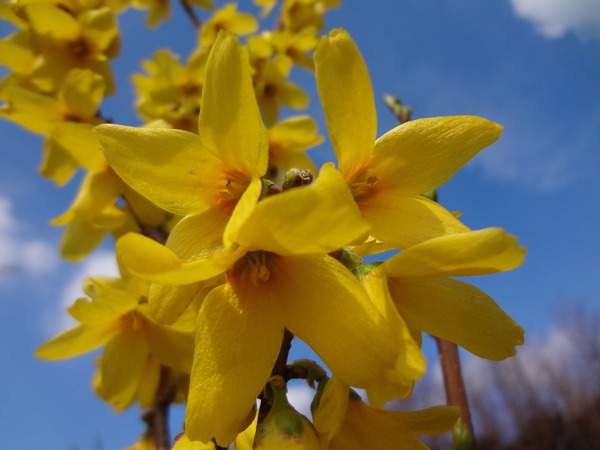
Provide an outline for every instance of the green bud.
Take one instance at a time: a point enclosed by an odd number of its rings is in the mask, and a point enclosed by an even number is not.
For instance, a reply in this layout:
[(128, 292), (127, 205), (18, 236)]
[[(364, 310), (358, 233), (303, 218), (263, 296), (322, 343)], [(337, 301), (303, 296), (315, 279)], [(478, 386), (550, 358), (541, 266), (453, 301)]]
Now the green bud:
[(357, 254), (351, 251), (349, 247), (344, 247), (337, 251), (329, 254), (333, 257), (339, 261), (347, 268), (350, 270), (354, 270), (362, 264), (362, 258)]
[(384, 263), (380, 261), (372, 263), (364, 264), (363, 264), (353, 270), (352, 271), (355, 276), (360, 280), (361, 278), (365, 276), (373, 270), (378, 266)]
[(306, 417), (299, 413), (289, 404), (286, 394), (286, 385), (282, 377), (278, 375), (270, 378), (266, 388), (268, 395), (272, 394), (273, 402), (272, 406), (264, 420), (258, 425), (253, 448), (266, 450), (295, 449), (318, 450), (322, 449), (318, 435), (312, 424)]
[(453, 450), (475, 450), (475, 441), (473, 436), (466, 426), (463, 421), (459, 418), (455, 426), (453, 433)]
[(281, 188), (276, 184), (270, 180), (263, 178), (262, 181), (262, 189), (260, 199), (263, 199), (271, 195), (277, 194), (277, 193), (281, 192)]
[(313, 175), (309, 170), (305, 170), (296, 168), (292, 168), (286, 172), (284, 176), (282, 185), (282, 189), (285, 190), (296, 187), (307, 185), (311, 183), (313, 179)]

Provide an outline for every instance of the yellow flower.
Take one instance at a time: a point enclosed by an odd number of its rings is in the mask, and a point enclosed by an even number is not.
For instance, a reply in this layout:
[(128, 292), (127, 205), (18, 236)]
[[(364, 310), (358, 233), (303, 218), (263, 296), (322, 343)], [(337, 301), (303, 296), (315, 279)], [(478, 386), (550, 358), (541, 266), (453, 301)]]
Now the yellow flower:
[(257, 97), (265, 123), (270, 126), (275, 123), (279, 115), (280, 105), (286, 106), (293, 109), (303, 109), (307, 107), (309, 103), (309, 98), (305, 92), (297, 85), (287, 80), (292, 67), (292, 61), (288, 56), (279, 54), (266, 61), (254, 75), (254, 81)]
[(314, 427), (308, 419), (293, 408), (289, 403), (286, 396), (286, 385), (281, 376), (274, 376), (269, 379), (266, 390), (273, 398), (272, 405), (267, 415), (257, 428), (253, 448), (264, 450), (323, 450), (320, 440)]
[(258, 22), (252, 14), (237, 12), (237, 3), (228, 3), (221, 9), (216, 11), (212, 17), (202, 25), (199, 37), (200, 46), (206, 47), (212, 45), (215, 41), (220, 30), (225, 30), (240, 35), (250, 34), (258, 29)]
[(268, 130), (269, 142), (269, 174), (274, 174), (274, 179), (279, 173), (284, 173), (293, 168), (300, 168), (305, 170), (309, 170), (316, 175), (316, 168), (306, 153), (306, 150), (321, 143), (324, 137), (317, 135), (317, 123), (309, 116), (295, 116), (284, 119), (273, 126)]
[(98, 277), (87, 279), (83, 287), (85, 293), (92, 299), (79, 298), (69, 309), (69, 313), (80, 323), (74, 327), (57, 335), (39, 347), (35, 353), (38, 357), (52, 360), (69, 358), (105, 346), (100, 364), (99, 377), (96, 381), (97, 391), (107, 402), (111, 403), (118, 409), (122, 409), (138, 398), (144, 407), (150, 406), (158, 384), (161, 363), (179, 372), (189, 373), (193, 351), (193, 335), (189, 332), (170, 327), (159, 327), (149, 316), (147, 310), (148, 283), (134, 278), (117, 279)]
[(17, 84), (16, 79), (10, 79), (1, 86), (0, 95), (8, 103), (0, 108), (0, 115), (21, 125), (34, 132), (47, 135), (44, 147), (44, 160), (40, 169), (43, 175), (53, 179), (57, 184), (62, 185), (69, 181), (79, 166), (91, 170), (96, 170), (104, 159), (97, 149), (97, 140), (91, 131), (92, 127), (104, 121), (97, 116), (99, 103), (103, 100), (104, 88), (104, 81), (101, 76), (89, 70), (73, 69), (66, 76), (56, 94), (52, 96), (27, 89)]
[(172, 450), (214, 450), (216, 445), (212, 442), (205, 443), (198, 441), (192, 441), (184, 434), (176, 440), (175, 444), (172, 448)]
[(452, 430), (459, 417), (459, 407), (439, 406), (417, 411), (396, 411), (373, 408), (364, 403), (357, 394), (335, 378), (335, 377), (319, 382), (319, 391), (323, 392), (317, 405), (313, 406), (314, 425), (320, 433), (327, 450), (360, 450), (371, 448), (386, 450), (409, 449), (424, 449), (428, 448), (417, 438), (417, 434), (438, 434)]
[(57, 6), (39, 2), (25, 5), (24, 9), (28, 18), (31, 37), (31, 47), (40, 58), (35, 70), (31, 75), (31, 80), (41, 91), (54, 92), (71, 69), (77, 67), (91, 70), (104, 78), (106, 85), (106, 95), (114, 95), (114, 83), (112, 71), (108, 59), (117, 56), (119, 33), (115, 13), (108, 7), (86, 10), (76, 17)]
[[(163, 20), (167, 20), (171, 18), (170, 1), (168, 0), (132, 0), (132, 7), (140, 9), (149, 9), (146, 22), (149, 28), (156, 28)], [(195, 5), (205, 9), (210, 10), (214, 8), (214, 2), (211, 0), (185, 0), (190, 6)]]
[(208, 48), (202, 48), (193, 53), (184, 66), (176, 57), (167, 50), (157, 50), (152, 60), (144, 60), (143, 66), (148, 75), (134, 74), (132, 80), (136, 88), (138, 99), (136, 106), (139, 113), (147, 121), (162, 119), (174, 128), (193, 132), (197, 132), (198, 119), (207, 58), (209, 53)]
[(469, 231), (453, 215), (438, 204), (421, 196), (445, 183), (457, 170), (479, 151), (494, 142), (500, 135), (501, 127), (482, 118), (466, 116), (442, 117), (410, 121), (388, 132), (376, 140), (377, 124), (372, 88), (366, 66), (355, 44), (344, 30), (336, 29), (322, 39), (315, 52), (316, 75), (318, 88), (332, 145), (338, 160), (339, 168), (351, 189), (364, 217), (372, 226), (371, 234), (375, 238), (397, 248), (405, 248), (425, 240), (445, 234)]
[(477, 231), (439, 237), (411, 247), (390, 258), (372, 272), (373, 276), (383, 276), (388, 278), (389, 292), (399, 312), (411, 330), (417, 333), (423, 331), (456, 343), (477, 356), (494, 360), (501, 360), (515, 354), (514, 346), (522, 344), (524, 331), (486, 294), (472, 285), (445, 277), (452, 276), (459, 277), (486, 274), (510, 270), (520, 265), (524, 259), (525, 249), (517, 245), (517, 238), (496, 227)]
[(295, 32), (305, 29), (315, 28), (320, 29), (324, 29), (324, 22), (323, 17), (327, 9), (337, 8), (341, 3), (341, 0), (284, 0), (282, 10), (282, 18), (284, 28)]

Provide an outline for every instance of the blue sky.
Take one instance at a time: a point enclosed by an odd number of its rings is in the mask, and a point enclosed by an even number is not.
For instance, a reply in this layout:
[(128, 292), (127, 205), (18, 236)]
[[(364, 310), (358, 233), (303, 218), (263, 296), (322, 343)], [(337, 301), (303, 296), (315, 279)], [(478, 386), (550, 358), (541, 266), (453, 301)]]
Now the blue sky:
[[(600, 219), (600, 27), (600, 3), (592, 0), (503, 0), (494, 2), (434, 0), (361, 2), (347, 0), (340, 10), (331, 11), (326, 18), (328, 28), (345, 27), (357, 42), (369, 67), (378, 104), (380, 134), (396, 125), (380, 99), (384, 93), (397, 95), (414, 107), (414, 118), (456, 114), (481, 115), (506, 127), (500, 141), (482, 152), (440, 190), (440, 200), (448, 209), (461, 211), (464, 222), (472, 228), (499, 226), (518, 236), (529, 251), (525, 264), (516, 271), (468, 280), (489, 293), (526, 330), (528, 342), (542, 342), (553, 333), (556, 316), (565, 302), (579, 302), (592, 312), (599, 313), (600, 269), (598, 226)], [(31, 355), (36, 346), (69, 324), (63, 308), (77, 297), (77, 287), (84, 276), (115, 272), (107, 246), (77, 266), (60, 261), (56, 252), (62, 231), (47, 222), (67, 209), (77, 188), (77, 181), (60, 190), (36, 174), (41, 157), (41, 139), (7, 122), (0, 122), (3, 149), (0, 153), (0, 264), (15, 267), (0, 273), (0, 354), (2, 358), (0, 433), (7, 448), (33, 449), (114, 449), (130, 445), (143, 430), (136, 408), (117, 416), (89, 390), (95, 355), (87, 355), (68, 361), (51, 363), (37, 360)], [(120, 18), (124, 37), (122, 56), (115, 62), (119, 94), (102, 107), (104, 114), (125, 125), (140, 124), (131, 107), (133, 100), (128, 75), (157, 48), (169, 46), (185, 56), (194, 44), (194, 31), (176, 6), (173, 21), (151, 32), (143, 27), (144, 14), (133, 10)], [(310, 75), (299, 70), (293, 75), (313, 96), (309, 112), (318, 118), (325, 133), (321, 112)], [(327, 142), (311, 153), (319, 163), (332, 157)], [(2, 22), (0, 34), (5, 36), (10, 29)], [(240, 2), (243, 9), (254, 10), (249, 2)], [(182, 420), (178, 410), (173, 421)], [(301, 348), (293, 356), (303, 356)]]

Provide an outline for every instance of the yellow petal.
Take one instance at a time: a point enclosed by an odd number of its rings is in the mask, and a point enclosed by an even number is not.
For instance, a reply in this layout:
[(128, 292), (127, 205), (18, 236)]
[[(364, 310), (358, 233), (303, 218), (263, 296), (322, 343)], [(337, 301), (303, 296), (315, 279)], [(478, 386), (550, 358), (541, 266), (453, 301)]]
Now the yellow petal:
[(204, 281), (185, 285), (175, 286), (156, 283), (152, 283), (149, 298), (149, 309), (152, 316), (160, 325), (169, 325), (174, 323), (184, 312), (195, 299), (202, 299), (215, 287), (226, 282), (225, 275), (221, 275), (214, 278)]
[(401, 421), (415, 433), (419, 434), (430, 435), (443, 433), (452, 430), (460, 415), (460, 409), (455, 406), (435, 406), (423, 410), (409, 411), (389, 411), (390, 417)]
[(256, 398), (263, 388), (278, 355), (283, 336), (284, 327), (281, 312), (274, 298), (261, 285), (233, 288), (230, 284), (214, 289), (206, 298), (199, 313), (195, 356), (192, 370), (185, 429), (191, 439), (207, 442), (214, 437), (219, 445), (228, 445), (247, 425), (248, 412), (253, 409)]
[(160, 283), (176, 285), (184, 285), (199, 281), (207, 280), (224, 272), (234, 262), (242, 256), (245, 251), (239, 250), (221, 255), (230, 264), (217, 264), (214, 259), (205, 259), (194, 261), (183, 261), (170, 249), (147, 237), (134, 233), (129, 233), (118, 239), (116, 247), (119, 261), (133, 274), (143, 279)]
[(41, 165), (39, 169), (40, 173), (45, 177), (52, 179), (57, 185), (62, 186), (71, 180), (78, 168), (78, 164), (67, 150), (54, 139), (50, 138), (45, 140), (44, 145), (44, 157)]
[(100, 125), (94, 129), (98, 133), (108, 161), (120, 177), (137, 191), (167, 211), (180, 215), (185, 215), (199, 213), (215, 203), (215, 192), (220, 174), (220, 165), (218, 160), (200, 146), (200, 142), (197, 135), (186, 131), (169, 129), (135, 128), (116, 125)]
[(93, 125), (84, 123), (66, 122), (60, 122), (54, 129), (50, 138), (60, 144), (77, 163), (79, 165), (89, 171), (98, 172), (103, 170), (108, 165), (103, 154), (98, 140), (98, 136), (93, 132)]
[(63, 9), (56, 6), (40, 2), (26, 5), (25, 8), (30, 25), (33, 32), (43, 38), (48, 38), (56, 40), (71, 40), (78, 37), (80, 29), (77, 20)]
[(448, 211), (437, 203), (418, 195), (405, 196), (396, 194), (390, 191), (381, 191), (364, 201), (359, 200), (359, 206), (364, 217), (371, 225), (371, 235), (377, 239), (395, 247), (403, 249), (419, 243), (423, 241), (447, 234), (459, 233), (469, 231), (467, 227), (460, 222)]
[(523, 344), (524, 331), (486, 294), (474, 286), (460, 281), (445, 278), (423, 279), (418, 278), (402, 280), (392, 278), (389, 283), (390, 293), (399, 312), (410, 326), (435, 336), (454, 342), (472, 353), (485, 359), (501, 360), (515, 354), (515, 346)]
[(138, 303), (136, 299), (124, 292), (117, 291), (90, 301), (83, 298), (78, 299), (73, 305), (68, 308), (69, 314), (79, 322), (89, 326), (96, 326), (104, 324), (108, 322), (118, 320), (118, 318), (130, 310), (135, 309)]
[(89, 119), (93, 118), (96, 114), (101, 101), (104, 95), (105, 82), (101, 76), (89, 70), (71, 69), (68, 73), (58, 93), (57, 97), (65, 106), (68, 111), (82, 118)]
[(399, 278), (422, 277), (464, 276), (486, 274), (510, 270), (520, 265), (523, 261), (526, 249), (517, 245), (517, 238), (498, 228), (487, 229), (448, 235), (426, 241), (404, 250), (386, 261), (382, 267), (389, 276)]
[(502, 126), (479, 117), (469, 116), (450, 116), (413, 120), (399, 126), (380, 137), (377, 141), (373, 151), (372, 170), (380, 179), (381, 184), (397, 192), (420, 194), (431, 191), (448, 181), (452, 175), (481, 150), (490, 145), (498, 139), (502, 130)]
[(349, 386), (340, 381), (335, 376), (326, 381), (326, 385), (319, 402), (318, 407), (312, 414), (314, 425), (327, 446), (343, 425), (347, 410), (349, 395)]
[(57, 335), (43, 344), (35, 351), (35, 355), (41, 358), (51, 360), (64, 359), (79, 355), (95, 349), (103, 345), (111, 339), (119, 330), (111, 323), (102, 326), (94, 327), (90, 327), (83, 325), (78, 325)]
[(412, 426), (418, 421), (431, 422), (439, 421), (437, 429), (444, 431), (451, 430), (458, 417), (458, 408), (445, 408), (441, 410), (431, 408), (427, 410), (410, 412), (391, 411), (372, 408), (360, 400), (349, 401), (346, 421), (343, 427), (331, 443), (329, 450), (357, 450), (367, 448), (390, 449), (402, 448), (411, 449), (421, 449), (426, 450), (427, 448), (416, 436), (417, 430), (413, 430)]
[(102, 396), (108, 402), (123, 405), (129, 404), (137, 392), (140, 380), (145, 369), (148, 358), (148, 348), (143, 337), (140, 333), (128, 332), (121, 332), (108, 342), (103, 353), (101, 365), (101, 372), (103, 389)]
[(266, 172), (268, 161), (268, 139), (259, 111), (253, 87), (247, 50), (239, 42), (235, 35), (221, 31), (211, 51), (207, 65), (206, 79), (204, 83), (199, 121), (199, 131), (203, 144), (218, 158), (224, 162), (226, 166), (251, 176), (261, 176)]
[(108, 230), (98, 228), (86, 221), (74, 219), (66, 226), (61, 242), (60, 251), (62, 257), (71, 262), (77, 262), (97, 248), (106, 236)]
[(325, 118), (331, 141), (339, 163), (340, 170), (347, 178), (354, 169), (360, 168), (367, 162), (375, 142), (377, 130), (377, 120), (372, 88), (366, 65), (358, 49), (346, 31), (342, 29), (335, 29), (322, 38), (314, 54), (316, 76), (319, 95), (325, 112)]
[(258, 201), (262, 191), (262, 180), (258, 177), (253, 177), (253, 178), (250, 184), (244, 192), (235, 207), (228, 222), (223, 234), (223, 244), (225, 248), (231, 247), (236, 240), (240, 231), (254, 211), (256, 209)]
[(148, 323), (144, 330), (144, 336), (151, 353), (163, 364), (172, 367), (181, 372), (188, 373), (191, 371), (194, 348), (194, 339), (193, 334), (179, 331), (167, 326), (159, 326), (152, 323)]
[(253, 450), (254, 437), (257, 429), (258, 414), (256, 414), (251, 424), (243, 431), (236, 437), (233, 449), (236, 450)]
[(395, 333), (395, 339), (400, 351), (394, 370), (388, 370), (384, 379), (367, 387), (367, 393), (371, 406), (382, 407), (388, 402), (399, 397), (407, 398), (412, 391), (415, 382), (426, 373), (426, 361), (420, 349), (420, 345), (415, 340), (411, 331), (398, 313), (388, 289), (388, 279), (375, 270), (360, 279), (361, 284), (365, 289), (374, 305), (386, 319), (388, 324)]
[[(35, 60), (35, 56), (31, 50), (23, 46), (7, 41), (8, 37), (0, 41), (0, 64), (5, 65), (13, 71), (17, 73), (30, 73), (34, 66)], [(4, 5), (7, 4), (3, 2), (0, 4)]]
[(281, 257), (273, 262), (270, 281), (272, 292), (283, 305), (286, 327), (311, 347), (331, 370), (343, 383), (361, 388), (367, 388), (376, 383), (397, 382), (398, 369), (405, 356), (396, 331), (388, 320), (371, 300), (353, 274), (334, 258), (327, 256), (294, 256)]
[(177, 440), (175, 444), (172, 448), (172, 450), (214, 450), (216, 445), (212, 442), (205, 443), (198, 441), (191, 441), (186, 434)]
[(252, 250), (266, 250), (282, 255), (318, 253), (327, 253), (347, 245), (365, 234), (369, 228), (364, 221), (341, 174), (330, 163), (325, 165), (315, 183), (310, 186), (292, 189), (265, 199), (258, 203), (253, 213), (240, 231), (237, 243)]

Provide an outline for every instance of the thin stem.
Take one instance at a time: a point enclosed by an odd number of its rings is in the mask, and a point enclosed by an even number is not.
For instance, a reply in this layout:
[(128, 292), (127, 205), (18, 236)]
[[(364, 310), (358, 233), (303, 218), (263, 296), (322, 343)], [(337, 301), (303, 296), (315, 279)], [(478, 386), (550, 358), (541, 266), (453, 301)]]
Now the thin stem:
[(447, 404), (453, 406), (459, 406), (460, 410), (460, 417), (467, 430), (471, 435), (473, 439), (473, 444), (470, 448), (475, 450), (474, 432), (464, 383), (462, 375), (461, 366), (458, 352), (458, 348), (456, 344), (440, 338), (436, 338), (440, 362), (442, 368)]
[(153, 407), (151, 411), (151, 428), (154, 439), (156, 450), (168, 450), (171, 448), (170, 441), (170, 436), (168, 420), (168, 416), (170, 405), (174, 399), (175, 391), (174, 387), (170, 381), (170, 372), (169, 367), (161, 366), (160, 373), (160, 379), (158, 388), (156, 393)]
[[(272, 370), (271, 376), (280, 375), (285, 378), (287, 370), (287, 362), (292, 340), (294, 336), (288, 329), (285, 329), (281, 347), (280, 352)], [(262, 422), (268, 413), (271, 407), (271, 403), (262, 398), (258, 415), (258, 425)]]
[(188, 2), (187, 0), (180, 0), (180, 3), (196, 29), (200, 28), (202, 24), (200, 20), (191, 6)]

